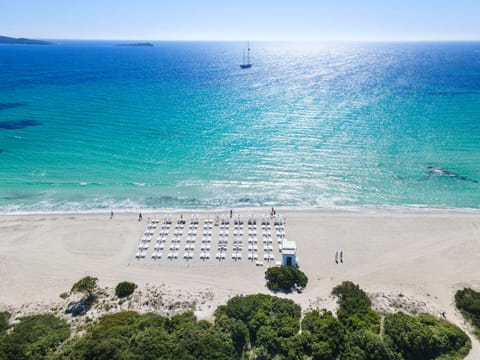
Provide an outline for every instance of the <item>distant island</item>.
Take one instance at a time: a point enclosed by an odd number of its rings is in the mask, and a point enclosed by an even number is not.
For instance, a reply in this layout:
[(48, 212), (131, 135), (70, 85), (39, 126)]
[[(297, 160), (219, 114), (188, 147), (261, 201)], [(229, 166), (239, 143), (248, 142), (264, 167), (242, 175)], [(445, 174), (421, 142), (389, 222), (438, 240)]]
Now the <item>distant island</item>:
[(155, 46), (151, 43), (147, 42), (143, 43), (132, 43), (118, 44), (114, 46), (125, 46), (142, 47), (153, 47)]
[(17, 44), (38, 45), (52, 45), (53, 43), (46, 41), (29, 39), (25, 38), (15, 38), (3, 36), (0, 36), (0, 44)]

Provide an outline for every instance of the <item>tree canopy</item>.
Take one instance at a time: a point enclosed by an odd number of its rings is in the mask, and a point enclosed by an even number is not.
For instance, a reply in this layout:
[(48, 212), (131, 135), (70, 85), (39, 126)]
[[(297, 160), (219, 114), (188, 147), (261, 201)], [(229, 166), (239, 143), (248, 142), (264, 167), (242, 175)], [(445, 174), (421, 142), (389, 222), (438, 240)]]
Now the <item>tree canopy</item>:
[(472, 289), (468, 288), (466, 288), (457, 291), (455, 295), (455, 302), (457, 307), (463, 315), (465, 317), (471, 322), (475, 329), (476, 336), (480, 339), (480, 293)]
[(265, 275), (267, 282), (267, 287), (271, 290), (275, 292), (282, 291), (286, 292), (290, 292), (295, 285), (301, 288), (305, 287), (308, 283), (308, 279), (306, 275), (301, 271), (299, 269), (288, 266), (276, 266), (270, 268), (266, 271)]
[(328, 310), (310, 310), (302, 316), (300, 306), (289, 299), (263, 294), (233, 297), (224, 305), (218, 307), (215, 312), (215, 322), (199, 321), (191, 311), (168, 318), (154, 313), (140, 314), (129, 310), (106, 315), (84, 329), (82, 333), (69, 339), (69, 327), (65, 322), (50, 315), (41, 315), (23, 318), (8, 333), (4, 330), (8, 324), (8, 315), (0, 316), (0, 360), (21, 359), (71, 360), (110, 359), (140, 360), (175, 359), (239, 359), (252, 358), (268, 360), (272, 359), (355, 360), (380, 360), (461, 359), (467, 354), (471, 346), (468, 336), (459, 328), (445, 320), (428, 315), (412, 316), (400, 312), (383, 316), (383, 331), (379, 331), (382, 317), (371, 308), (370, 300), (359, 286), (350, 282), (344, 282), (332, 290), (337, 297), (339, 306), (336, 316)]
[(0, 312), (0, 337), (5, 334), (5, 333), (9, 326), (9, 322), (10, 314), (7, 312)]
[(70, 329), (67, 323), (63, 320), (61, 320), (52, 315), (35, 315), (22, 318), (18, 324), (14, 325), (12, 331), (3, 337), (0, 337), (0, 360), (33, 360), (46, 359), (47, 356), (54, 353), (60, 344), (66, 340), (70, 334)]
[(76, 292), (83, 293), (88, 297), (90, 298), (94, 296), (94, 293), (97, 287), (98, 278), (90, 276), (85, 276), (85, 277), (81, 279), (74, 284), (71, 289), (72, 292)]

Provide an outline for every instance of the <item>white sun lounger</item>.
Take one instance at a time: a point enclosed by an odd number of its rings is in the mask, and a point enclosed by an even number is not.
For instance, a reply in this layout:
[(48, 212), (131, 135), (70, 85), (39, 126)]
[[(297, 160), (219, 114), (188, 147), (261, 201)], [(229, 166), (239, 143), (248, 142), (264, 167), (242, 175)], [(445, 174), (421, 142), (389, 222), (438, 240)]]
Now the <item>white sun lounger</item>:
[(202, 260), (206, 260), (210, 259), (210, 254), (207, 252), (201, 252), (200, 255), (200, 259)]
[(259, 261), (257, 261), (256, 264), (256, 266), (263, 266), (264, 265), (263, 262)]

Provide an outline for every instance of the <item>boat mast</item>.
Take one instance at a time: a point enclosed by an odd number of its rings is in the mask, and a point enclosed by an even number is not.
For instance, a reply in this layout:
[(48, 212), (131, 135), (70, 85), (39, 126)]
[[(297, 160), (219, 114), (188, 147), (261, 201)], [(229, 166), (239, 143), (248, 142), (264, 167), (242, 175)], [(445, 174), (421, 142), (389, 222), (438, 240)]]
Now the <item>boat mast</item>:
[(243, 65), (245, 65), (245, 49), (243, 49)]
[(250, 50), (249, 41), (247, 41), (247, 64), (250, 64), (249, 54)]

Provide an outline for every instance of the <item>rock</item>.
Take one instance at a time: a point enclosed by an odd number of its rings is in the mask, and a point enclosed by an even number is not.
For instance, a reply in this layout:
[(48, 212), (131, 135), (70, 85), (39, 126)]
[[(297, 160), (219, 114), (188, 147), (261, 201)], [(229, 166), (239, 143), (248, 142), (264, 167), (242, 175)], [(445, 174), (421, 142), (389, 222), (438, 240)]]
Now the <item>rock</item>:
[(73, 316), (71, 317), (81, 316), (86, 314), (90, 307), (88, 303), (82, 300), (80, 301), (74, 302), (70, 302), (67, 307), (65, 311), (66, 314), (70, 314)]

